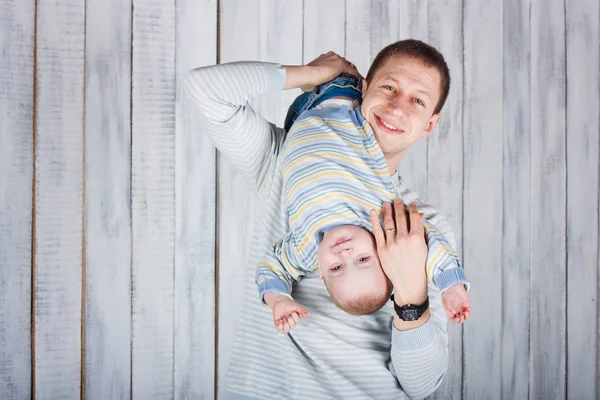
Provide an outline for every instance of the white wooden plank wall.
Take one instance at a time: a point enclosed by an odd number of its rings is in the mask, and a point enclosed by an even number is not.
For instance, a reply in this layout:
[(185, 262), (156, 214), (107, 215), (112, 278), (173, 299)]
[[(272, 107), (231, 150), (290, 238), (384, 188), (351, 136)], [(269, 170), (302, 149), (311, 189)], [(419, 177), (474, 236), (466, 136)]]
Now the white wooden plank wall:
[[(181, 98), (179, 89), (186, 72), (193, 67), (237, 60), (261, 60), (293, 64), (305, 63), (332, 49), (354, 62), (364, 76), (377, 51), (395, 40), (412, 37), (425, 40), (443, 51), (451, 71), (453, 86), (434, 135), (416, 145), (399, 167), (406, 182), (449, 217), (472, 289), (473, 317), (463, 326), (449, 326), (449, 371), (434, 399), (600, 399), (599, 262), (600, 3), (596, 0), (497, 0), (484, 2), (437, 0), (249, 0), (86, 0), (0, 1), (0, 399), (88, 398), (93, 399), (153, 398), (200, 399), (223, 398), (228, 367), (242, 302), (256, 300), (243, 296), (243, 282), (254, 274), (245, 268), (252, 233), (253, 189), (226, 159), (219, 157)], [(270, 95), (252, 103), (267, 118), (281, 126), (289, 105), (299, 90)]]
[(175, 248), (175, 70), (175, 2), (160, 0), (133, 0), (132, 82), (132, 224), (133, 228), (132, 247), (133, 262), (132, 267), (132, 399), (167, 398), (173, 396), (174, 384), (174, 270)]
[(0, 287), (0, 399), (24, 399), (30, 396), (31, 382), (31, 343), (32, 217), (34, 81), (34, 49), (35, 1), (1, 0), (0, 5)]
[[(215, 380), (215, 279), (216, 151), (210, 144), (204, 132), (200, 130), (192, 112), (181, 99), (181, 93), (178, 89), (175, 94), (176, 98), (175, 153), (176, 171), (176, 218), (174, 310), (175, 314), (174, 373), (174, 397), (178, 399), (209, 399), (213, 397)], [(217, 34), (217, 2), (213, 0), (177, 0), (176, 8), (175, 88), (180, 88), (186, 73), (193, 67), (216, 64)]]
[(85, 49), (85, 3), (81, 0), (47, 0), (37, 2), (36, 65), (34, 155), (34, 245), (33, 268), (34, 312), (33, 321), (34, 395), (36, 399), (76, 398), (80, 396), (81, 384), (81, 353), (83, 246), (83, 177)]
[[(463, 262), (473, 285), (470, 296), (473, 307), (473, 316), (464, 327), (463, 344), (464, 369), (463, 380), (463, 394), (465, 398), (500, 398), (502, 392), (501, 377), (501, 361), (502, 261), (501, 257), (502, 241), (502, 114), (503, 110), (502, 79), (502, 42), (503, 15), (501, 0), (494, 0), (489, 2), (465, 2), (463, 8), (464, 13), (463, 28), (464, 36), (463, 117), (464, 121), (463, 156), (464, 165), (463, 176)], [(483, 336), (487, 340), (479, 340)]]
[(85, 246), (84, 335), (83, 391), (88, 399), (128, 398), (131, 391), (131, 262), (132, 255), (131, 206), (131, 8), (128, 4), (115, 0), (88, 0), (86, 5), (86, 44), (85, 153)]

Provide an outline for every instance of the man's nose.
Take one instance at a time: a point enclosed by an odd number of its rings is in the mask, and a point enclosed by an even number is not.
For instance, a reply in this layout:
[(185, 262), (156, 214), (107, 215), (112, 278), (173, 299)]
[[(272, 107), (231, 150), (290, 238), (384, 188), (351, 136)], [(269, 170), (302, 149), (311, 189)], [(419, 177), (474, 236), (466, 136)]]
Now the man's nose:
[(388, 107), (389, 112), (395, 116), (399, 117), (403, 117), (404, 115), (404, 105), (402, 101), (402, 97), (400, 96), (395, 96), (389, 100), (387, 105)]

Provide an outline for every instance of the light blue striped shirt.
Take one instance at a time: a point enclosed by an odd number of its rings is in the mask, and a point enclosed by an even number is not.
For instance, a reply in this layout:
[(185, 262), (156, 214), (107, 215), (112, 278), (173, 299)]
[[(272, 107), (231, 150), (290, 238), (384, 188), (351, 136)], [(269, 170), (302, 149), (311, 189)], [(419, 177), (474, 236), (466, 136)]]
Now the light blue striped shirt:
[[(254, 234), (245, 276), (244, 296), (227, 377), (226, 392), (229, 399), (402, 399), (427, 397), (438, 387), (446, 372), (448, 355), (447, 319), (442, 305), (440, 292), (430, 283), (429, 288), (431, 317), (422, 327), (401, 332), (393, 328), (391, 302), (376, 313), (363, 316), (353, 316), (342, 311), (333, 304), (317, 274), (308, 274), (293, 290), (294, 298), (306, 308), (310, 316), (291, 333), (286, 335), (276, 331), (272, 323), (272, 312), (257, 299), (254, 278), (257, 264), (272, 244), (289, 230), (283, 199), (282, 172), (278, 157), (286, 132), (267, 121), (248, 104), (251, 100), (267, 93), (282, 91), (286, 80), (285, 69), (276, 63), (242, 62), (200, 68), (190, 71), (185, 80), (183, 90), (189, 104), (195, 111), (201, 124), (197, 134), (210, 136), (215, 145), (256, 188), (257, 199), (254, 220)], [(454, 247), (454, 236), (444, 217), (434, 209), (422, 203), (416, 194), (406, 188), (398, 174), (392, 177), (397, 196), (407, 203), (416, 202), (420, 209)]]

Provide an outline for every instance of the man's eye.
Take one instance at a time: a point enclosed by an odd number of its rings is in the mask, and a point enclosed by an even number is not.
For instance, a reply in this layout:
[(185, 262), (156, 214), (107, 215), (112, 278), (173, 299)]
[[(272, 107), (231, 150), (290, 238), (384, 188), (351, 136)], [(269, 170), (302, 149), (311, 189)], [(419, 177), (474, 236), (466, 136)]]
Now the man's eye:
[(371, 257), (361, 257), (357, 260), (361, 263), (367, 262), (370, 258)]
[(387, 90), (392, 91), (395, 89), (393, 87), (389, 85), (384, 85), (386, 86), (382, 86)]
[(424, 103), (421, 99), (415, 98), (414, 97), (413, 101), (418, 104), (420, 105), (424, 105)]

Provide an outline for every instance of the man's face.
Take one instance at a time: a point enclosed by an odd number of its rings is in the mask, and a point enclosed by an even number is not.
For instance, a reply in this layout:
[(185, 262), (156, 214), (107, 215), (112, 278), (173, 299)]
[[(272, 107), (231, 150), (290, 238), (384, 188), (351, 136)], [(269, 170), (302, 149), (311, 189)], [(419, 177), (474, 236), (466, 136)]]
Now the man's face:
[(433, 114), (441, 93), (441, 76), (435, 68), (426, 66), (419, 60), (405, 56), (392, 56), (384, 63), (375, 74), (370, 83), (363, 82), (363, 99), (360, 112), (369, 123), (389, 165), (391, 161), (397, 165), (406, 152), (419, 138), (427, 136), (432, 132), (439, 120), (439, 114)]

